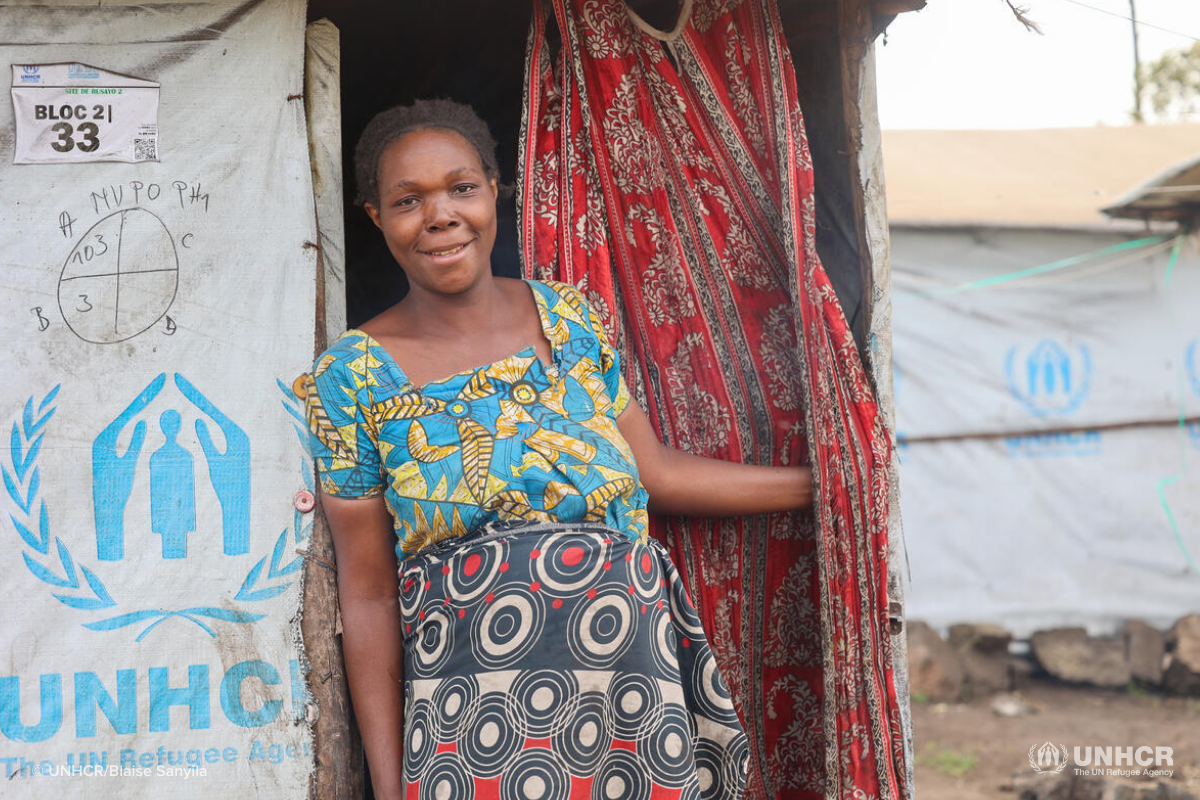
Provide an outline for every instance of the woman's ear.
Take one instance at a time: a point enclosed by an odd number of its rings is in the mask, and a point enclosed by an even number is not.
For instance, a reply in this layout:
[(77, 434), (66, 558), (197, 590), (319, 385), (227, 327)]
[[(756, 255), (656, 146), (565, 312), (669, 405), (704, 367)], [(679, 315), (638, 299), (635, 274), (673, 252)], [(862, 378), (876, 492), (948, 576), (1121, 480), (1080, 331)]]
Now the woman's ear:
[(381, 229), (381, 220), (379, 210), (375, 205), (369, 202), (366, 202), (362, 205), (365, 211), (377, 228)]
[(493, 195), (493, 199), (496, 200), (498, 197), (499, 186), (498, 185), (498, 178), (494, 176), (490, 180), (490, 184)]

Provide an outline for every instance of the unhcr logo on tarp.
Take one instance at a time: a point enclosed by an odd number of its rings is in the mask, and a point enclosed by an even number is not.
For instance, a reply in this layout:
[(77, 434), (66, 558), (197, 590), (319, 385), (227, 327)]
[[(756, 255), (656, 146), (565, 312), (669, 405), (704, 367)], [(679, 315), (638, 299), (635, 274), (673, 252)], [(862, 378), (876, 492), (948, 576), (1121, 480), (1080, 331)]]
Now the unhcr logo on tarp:
[[(1092, 364), (1089, 348), (1083, 343), (1071, 348), (1052, 338), (1045, 338), (1030, 347), (1015, 346), (1009, 349), (1005, 362), (1005, 379), (1010, 392), (1033, 417), (1041, 419), (1069, 416), (1078, 410), (1090, 393)], [(1005, 437), (1006, 450), (1011, 457), (1047, 457), (1096, 455), (1101, 451), (1102, 437), (1099, 430), (1053, 430)]]
[[(57, 507), (39, 479), (43, 440), (58, 409), (59, 385), (42, 398), (30, 397), (12, 428), (8, 455), (0, 464), (4, 490), (15, 510), (9, 517), (22, 543), (21, 558), (28, 571), (57, 602), (80, 613), (82, 627), (95, 631), (115, 631), (131, 627), (141, 628), (135, 640), (140, 641), (168, 620), (184, 621), (217, 638), (216, 622), (248, 625), (265, 618), (265, 604), (293, 586), (304, 561), (301, 550), (311, 536), (313, 503), (297, 499), (292, 524), (254, 554), (250, 551), (250, 445), (247, 433), (178, 372), (173, 380), (185, 402), (172, 402), (156, 416), (162, 440), (146, 446), (154, 415), (146, 412), (167, 384), (167, 373), (160, 373), (98, 434), (92, 444), (93, 505), (97, 562), (87, 563), (78, 541), (58, 537)], [(126, 512), (135, 484), (149, 484), (149, 507), (136, 516), (159, 539), (153, 548), (163, 564), (178, 563), (191, 555), (219, 548), (224, 556), (253, 555), (253, 562), (230, 564), (228, 587), (197, 585), (178, 606), (165, 606), (142, 595), (155, 584), (146, 571), (157, 559), (147, 553), (145, 530), (135, 532), (136, 546), (126, 554)], [(214, 536), (215, 519), (198, 535), (197, 490), (210, 487), (220, 507), (220, 536)], [(203, 487), (195, 457), (179, 440), (184, 429), (182, 409), (194, 417), (196, 439), (207, 463), (208, 487)], [(301, 445), (308, 439), (301, 406), (287, 386), (277, 381)], [(99, 566), (105, 562), (124, 562), (128, 554), (134, 568), (122, 574)], [(306, 480), (311, 473), (306, 455), (300, 460)]]
[(1068, 415), (1077, 410), (1089, 393), (1092, 367), (1089, 349), (1080, 343), (1073, 351), (1053, 339), (1043, 339), (1023, 355), (1016, 345), (1008, 351), (1005, 368), (1007, 382), (1011, 393), (1034, 416)]
[(40, 66), (36, 65), (25, 65), (22, 68), (20, 79), (22, 85), (31, 84), (41, 84)]

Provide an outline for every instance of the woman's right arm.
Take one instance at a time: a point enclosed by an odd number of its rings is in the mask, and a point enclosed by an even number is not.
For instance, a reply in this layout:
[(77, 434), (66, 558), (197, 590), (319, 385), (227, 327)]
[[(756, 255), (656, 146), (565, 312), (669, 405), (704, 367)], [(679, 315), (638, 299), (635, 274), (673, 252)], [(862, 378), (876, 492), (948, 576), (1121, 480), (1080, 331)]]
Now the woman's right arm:
[(383, 498), (343, 499), (322, 493), (322, 505), (331, 529), (337, 564), (338, 594), (343, 630), (343, 652), (353, 707), (369, 764), (375, 796), (379, 800), (403, 800), (403, 659), (395, 536)]

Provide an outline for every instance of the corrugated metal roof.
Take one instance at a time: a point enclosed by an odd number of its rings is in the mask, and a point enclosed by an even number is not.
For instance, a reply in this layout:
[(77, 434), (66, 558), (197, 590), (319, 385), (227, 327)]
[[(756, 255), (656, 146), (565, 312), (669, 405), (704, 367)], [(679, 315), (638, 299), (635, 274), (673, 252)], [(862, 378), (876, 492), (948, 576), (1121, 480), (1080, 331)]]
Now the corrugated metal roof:
[(1150, 219), (1192, 224), (1200, 220), (1200, 154), (1171, 167), (1117, 200), (1114, 204), (1104, 209), (1104, 213), (1117, 218), (1144, 220)]
[(1200, 160), (1200, 124), (1004, 131), (884, 131), (883, 140), (889, 219), (894, 226), (951, 226), (1028, 227), (1119, 230), (1142, 226), (1141, 222), (1111, 219), (1100, 210), (1129, 199), (1131, 190), (1169, 168)]

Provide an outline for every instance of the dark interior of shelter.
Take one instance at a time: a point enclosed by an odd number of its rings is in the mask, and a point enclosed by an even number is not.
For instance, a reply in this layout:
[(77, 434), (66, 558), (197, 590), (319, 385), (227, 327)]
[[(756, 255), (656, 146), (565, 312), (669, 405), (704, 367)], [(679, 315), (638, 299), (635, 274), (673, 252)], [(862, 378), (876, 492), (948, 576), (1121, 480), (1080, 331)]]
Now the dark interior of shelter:
[[(347, 2), (343, 0), (317, 0), (309, 4), (309, 20), (329, 19), (339, 28), (341, 40), (342, 120), (346, 208), (346, 272), (348, 324), (360, 324), (400, 299), (406, 290), (405, 278), (389, 254), (382, 239), (361, 208), (354, 205), (353, 151), (360, 133), (375, 112), (419, 98), (444, 97), (471, 104), (489, 124), (496, 139), (503, 183), (514, 180), (521, 115), (525, 44), (534, 0), (442, 0), (438, 2)], [(862, 348), (870, 293), (870, 272), (860, 255), (861, 239), (855, 223), (855, 189), (846, 120), (846, 94), (843, 90), (844, 37), (839, 35), (840, 0), (780, 0), (780, 12), (797, 72), (798, 88), (815, 165), (818, 212), (818, 250)], [(497, 275), (520, 275), (514, 199), (510, 197), (500, 200), (499, 229), (492, 264)], [(672, 29), (682, 4), (677, 0), (626, 0), (643, 19), (662, 30)], [(889, 19), (876, 19), (877, 31)]]

